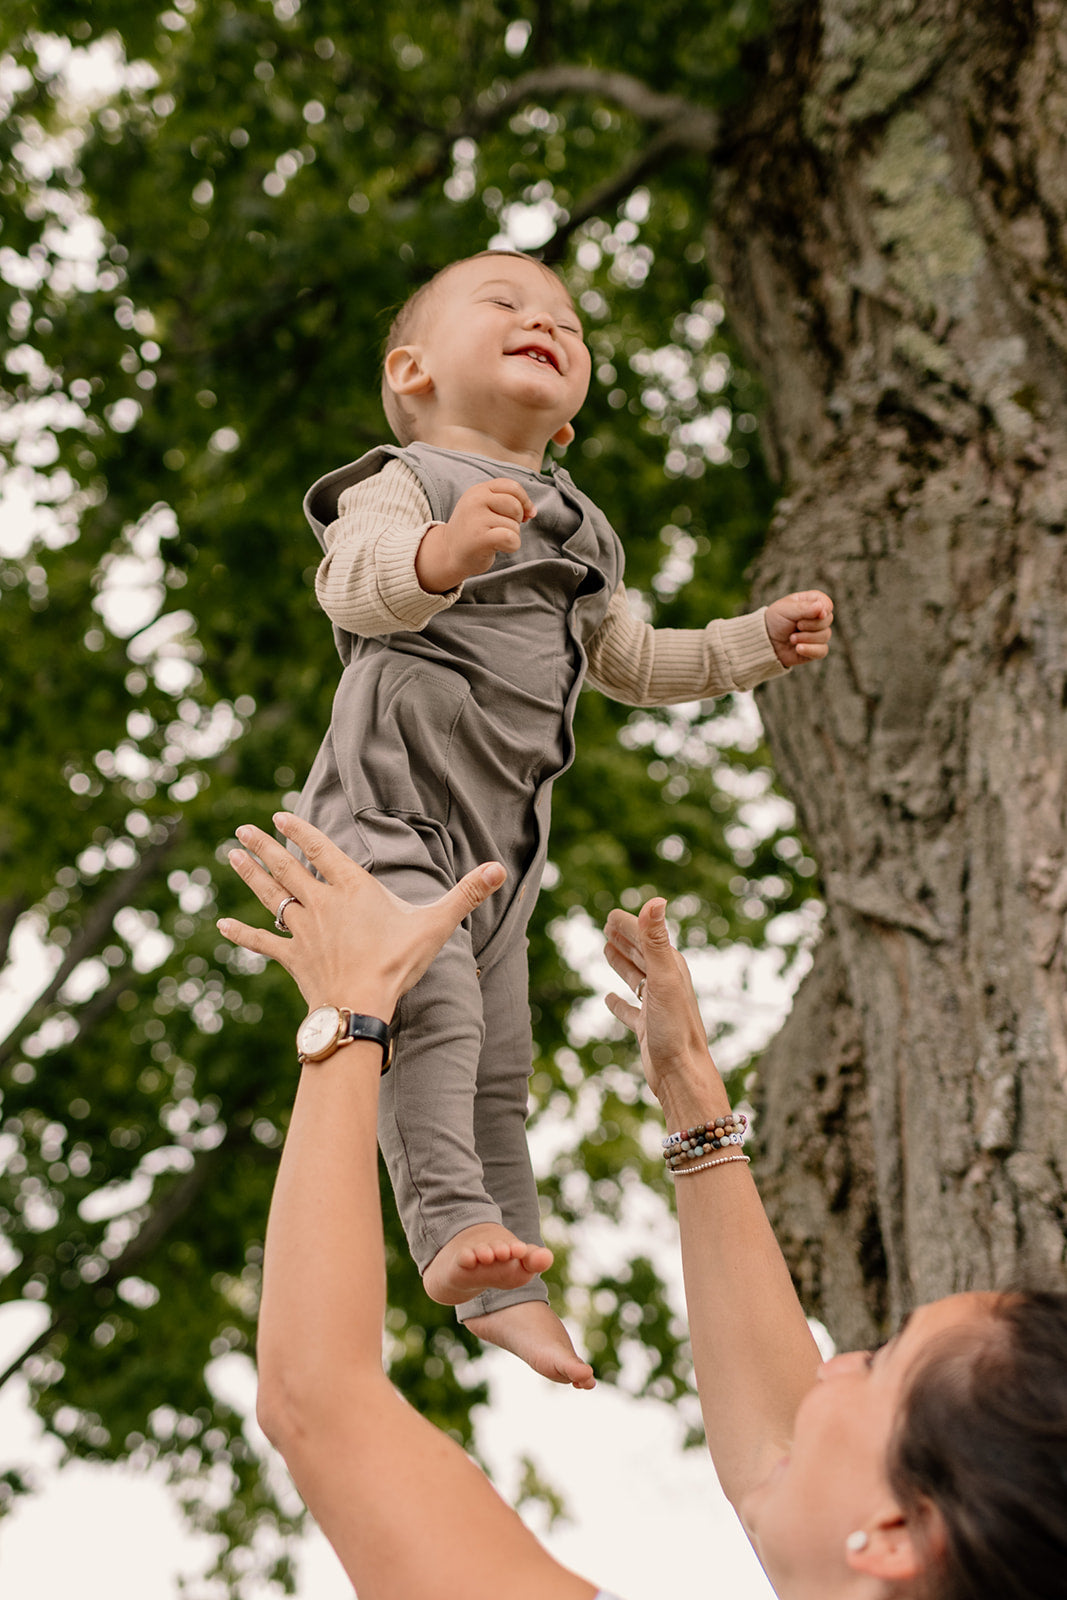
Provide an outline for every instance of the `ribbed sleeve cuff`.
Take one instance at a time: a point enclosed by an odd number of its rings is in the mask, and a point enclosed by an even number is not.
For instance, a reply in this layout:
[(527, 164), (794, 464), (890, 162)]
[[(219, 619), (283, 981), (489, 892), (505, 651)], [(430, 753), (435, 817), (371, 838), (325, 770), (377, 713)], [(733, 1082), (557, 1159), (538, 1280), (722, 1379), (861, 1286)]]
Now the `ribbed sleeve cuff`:
[(418, 632), (435, 615), (453, 605), (461, 593), (461, 585), (440, 595), (429, 593), (419, 585), (415, 570), (416, 555), (422, 539), (433, 523), (425, 523), (417, 527), (392, 525), (383, 530), (376, 541), (374, 566), (379, 598), (383, 607), (396, 621), (397, 626)]
[(762, 607), (757, 612), (730, 619), (720, 619), (708, 625), (709, 635), (714, 630), (716, 637), (715, 642), (725, 659), (730, 677), (736, 690), (748, 690), (760, 683), (782, 675), (788, 670), (779, 661), (766, 629), (765, 616), (766, 608)]

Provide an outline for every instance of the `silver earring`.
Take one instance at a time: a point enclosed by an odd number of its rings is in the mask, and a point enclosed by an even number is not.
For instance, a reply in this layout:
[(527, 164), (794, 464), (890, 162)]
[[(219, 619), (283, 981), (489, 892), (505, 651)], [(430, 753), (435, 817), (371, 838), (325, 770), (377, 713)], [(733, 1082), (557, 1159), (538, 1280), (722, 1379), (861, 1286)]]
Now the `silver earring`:
[(846, 1548), (849, 1552), (857, 1553), (863, 1551), (868, 1546), (869, 1540), (868, 1535), (864, 1530), (860, 1529), (854, 1531), (848, 1535), (845, 1542)]

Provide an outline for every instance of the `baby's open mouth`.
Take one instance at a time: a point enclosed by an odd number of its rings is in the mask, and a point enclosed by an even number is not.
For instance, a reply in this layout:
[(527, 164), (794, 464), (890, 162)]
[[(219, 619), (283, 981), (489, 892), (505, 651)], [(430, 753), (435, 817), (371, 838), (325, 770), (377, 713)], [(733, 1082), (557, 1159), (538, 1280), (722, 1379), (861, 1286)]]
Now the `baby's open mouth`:
[(556, 371), (560, 371), (557, 360), (548, 352), (538, 347), (523, 347), (510, 353), (525, 357), (550, 366)]

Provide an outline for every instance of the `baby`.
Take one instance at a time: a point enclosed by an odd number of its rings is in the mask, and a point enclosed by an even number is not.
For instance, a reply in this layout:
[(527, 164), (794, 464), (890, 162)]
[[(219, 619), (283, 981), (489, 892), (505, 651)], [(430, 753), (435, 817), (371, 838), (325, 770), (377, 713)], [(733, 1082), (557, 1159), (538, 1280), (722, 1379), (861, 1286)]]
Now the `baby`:
[(577, 1355), (539, 1276), (553, 1259), (541, 1241), (538, 1200), (524, 1133), (532, 1046), (527, 990), (526, 931), (546, 859), (552, 784), (573, 758), (572, 721), (583, 678), (628, 705), (653, 705), (696, 700), (746, 688), (827, 653), (832, 603), (818, 590), (788, 596), (753, 614), (691, 630), (657, 630), (631, 614), (623, 584), (623, 548), (603, 515), (556, 464), (541, 471), (547, 444), (567, 445), (590, 381), (590, 359), (575, 306), (557, 276), (533, 258), (490, 250), (448, 266), (409, 299), (394, 321), (387, 344), (381, 392), (398, 447), (384, 445), (316, 482), (304, 507), (325, 552), (315, 586), (345, 663), (329, 727), (297, 809), (398, 894), (416, 903), (435, 899), (476, 863), (493, 859), (508, 867), (509, 880), (456, 934), (396, 1013), (391, 1070), (384, 1079), (378, 1133), (409, 1244), (429, 1296), (450, 1305), (475, 1334), (512, 1351), (552, 1380), (592, 1388), (593, 1370)]

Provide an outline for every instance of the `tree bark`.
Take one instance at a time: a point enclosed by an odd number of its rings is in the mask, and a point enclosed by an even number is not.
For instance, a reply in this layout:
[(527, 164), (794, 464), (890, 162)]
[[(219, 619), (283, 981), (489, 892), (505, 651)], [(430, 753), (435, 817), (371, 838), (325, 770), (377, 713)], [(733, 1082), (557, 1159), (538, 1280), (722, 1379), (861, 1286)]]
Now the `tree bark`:
[(810, 1305), (840, 1338), (867, 1338), (914, 1303), (970, 1286), (1004, 1285), (1022, 1277), (1064, 1284), (1067, 1145), (1067, 835), (1067, 558), (1067, 8), (1062, 0), (822, 0), (789, 8), (759, 94), (735, 121), (715, 179), (710, 254), (734, 323), (769, 393), (766, 450), (786, 489), (754, 577), (760, 597), (819, 585), (836, 599), (835, 643), (828, 663), (763, 690), (761, 708), (779, 770), (822, 870), (828, 929), (789, 1021), (761, 1064), (763, 1163), (771, 1205)]

